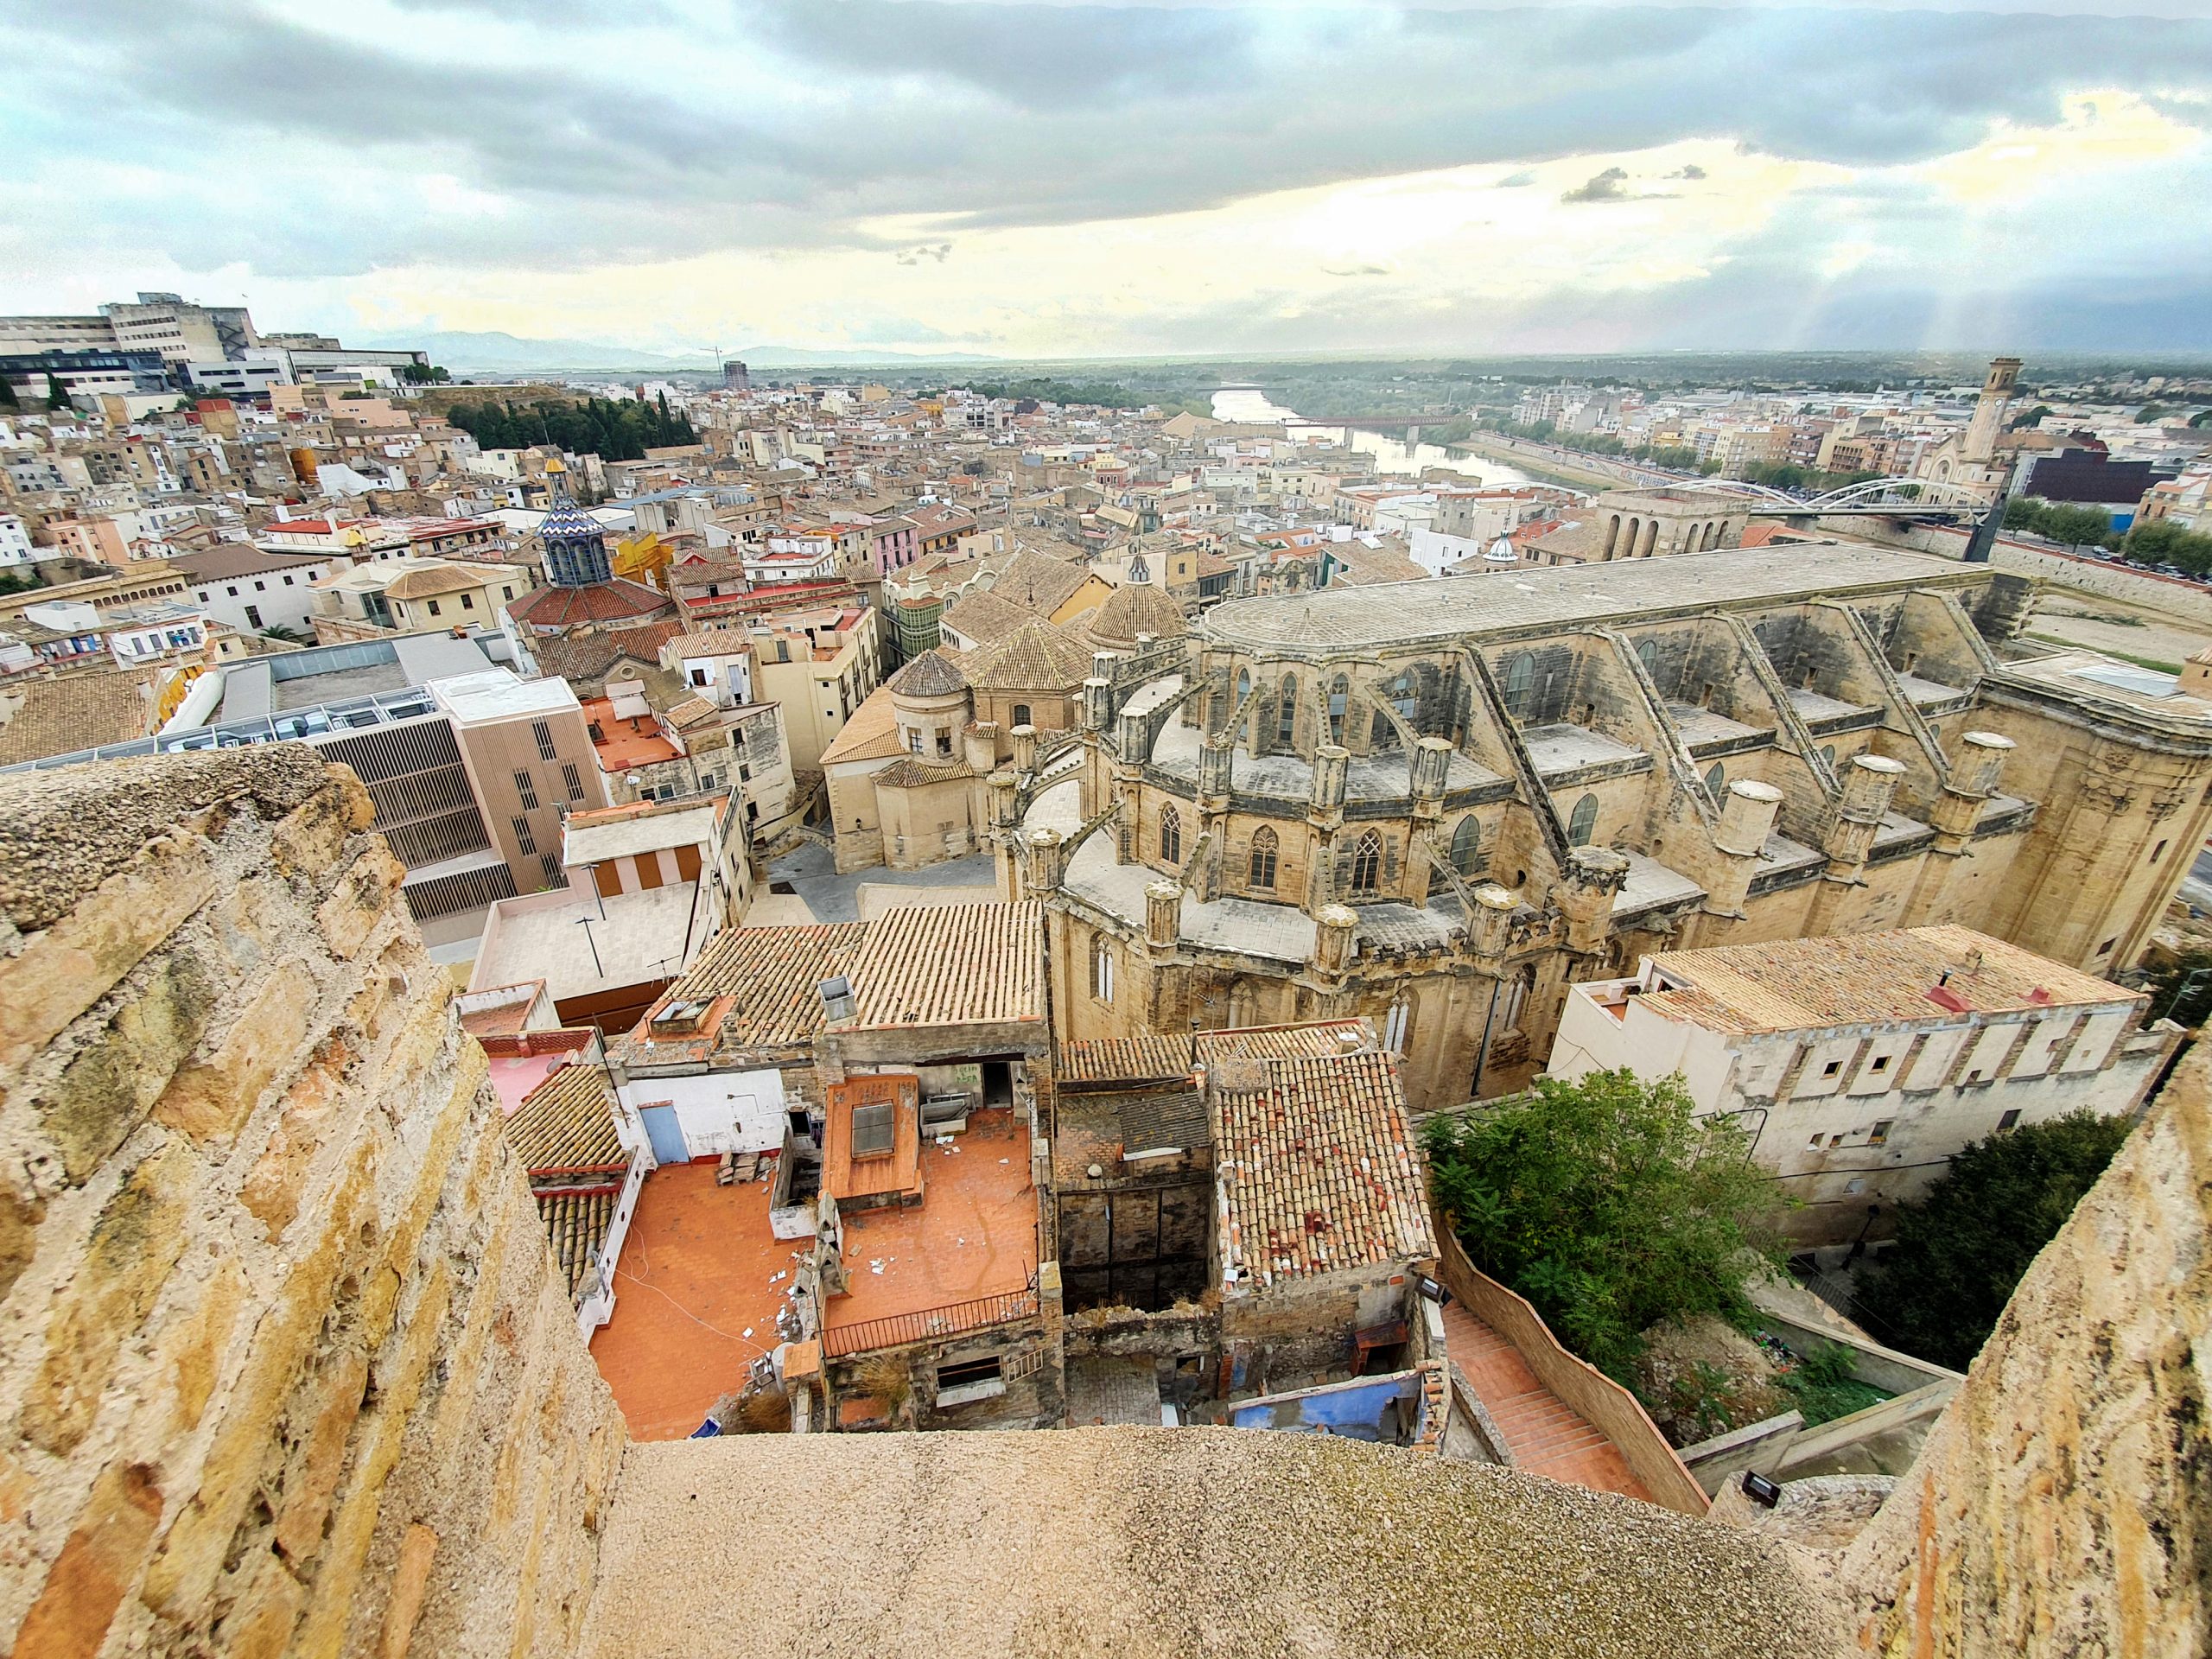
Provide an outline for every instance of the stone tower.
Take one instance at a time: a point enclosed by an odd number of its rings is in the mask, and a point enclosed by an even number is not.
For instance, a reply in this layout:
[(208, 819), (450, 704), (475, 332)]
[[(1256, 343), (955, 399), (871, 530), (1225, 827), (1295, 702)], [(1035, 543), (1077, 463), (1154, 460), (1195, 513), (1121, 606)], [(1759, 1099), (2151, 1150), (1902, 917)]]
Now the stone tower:
[(2015, 391), (2022, 363), (2018, 358), (2004, 357), (1993, 359), (1967, 433), (1961, 457), (1970, 463), (1987, 463), (1994, 458), (1997, 436)]

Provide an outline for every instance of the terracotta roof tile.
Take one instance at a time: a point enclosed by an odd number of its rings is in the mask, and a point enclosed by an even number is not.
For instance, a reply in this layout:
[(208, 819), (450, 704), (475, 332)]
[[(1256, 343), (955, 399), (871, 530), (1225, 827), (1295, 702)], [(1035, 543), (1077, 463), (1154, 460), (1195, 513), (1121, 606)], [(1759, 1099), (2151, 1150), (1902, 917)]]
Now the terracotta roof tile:
[(1239, 1064), (1235, 1077), (1209, 1077), (1209, 1102), (1216, 1151), (1224, 1270), (1265, 1287), (1282, 1280), (1433, 1257), (1436, 1245), (1428, 1215), (1425, 1181), (1396, 1066), (1387, 1054), (1366, 1052), (1322, 1058), (1279, 1058)]
[(1028, 621), (998, 643), (976, 652), (966, 671), (967, 684), (982, 690), (1074, 690), (1091, 673), (1090, 650), (1069, 631), (1038, 618)]
[(595, 1065), (571, 1064), (556, 1068), (505, 1121), (505, 1130), (518, 1159), (531, 1174), (624, 1170), (630, 1160), (616, 1133), (613, 1103), (606, 1073)]
[(620, 1189), (615, 1183), (589, 1186), (540, 1191), (536, 1194), (539, 1212), (572, 1301), (576, 1300), (595, 1277), (598, 1255), (610, 1230)]
[(855, 1024), (863, 1029), (1044, 1020), (1044, 927), (1042, 906), (1033, 901), (894, 908), (868, 925), (867, 938), (850, 971), (857, 1003)]
[(1193, 1039), (1185, 1033), (1149, 1033), (1135, 1037), (1066, 1040), (1059, 1045), (1058, 1073), (1060, 1083), (1075, 1084), (1162, 1080), (1191, 1075), (1193, 1058)]

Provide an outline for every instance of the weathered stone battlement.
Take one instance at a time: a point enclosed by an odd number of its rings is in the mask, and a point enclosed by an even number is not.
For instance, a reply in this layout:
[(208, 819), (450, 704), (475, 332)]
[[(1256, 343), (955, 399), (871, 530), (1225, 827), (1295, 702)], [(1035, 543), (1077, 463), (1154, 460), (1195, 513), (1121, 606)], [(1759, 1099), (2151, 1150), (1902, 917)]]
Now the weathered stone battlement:
[(357, 780), (298, 747), (70, 768), (0, 783), (0, 1636), (22, 1656), (105, 1652), (556, 1654), (569, 1650), (590, 1590), (599, 1514), (624, 1442), (620, 1421), (575, 1330), (524, 1183), (505, 1148), (480, 1050), (458, 1031), (445, 975), (427, 957), (396, 892), (403, 870), (367, 826), (372, 807)]

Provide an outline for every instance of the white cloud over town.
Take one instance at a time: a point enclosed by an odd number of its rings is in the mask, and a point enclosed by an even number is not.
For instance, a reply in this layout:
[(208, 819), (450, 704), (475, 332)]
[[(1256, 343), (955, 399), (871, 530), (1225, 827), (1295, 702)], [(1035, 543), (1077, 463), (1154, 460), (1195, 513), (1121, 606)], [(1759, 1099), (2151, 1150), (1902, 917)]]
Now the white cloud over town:
[(0, 86), (0, 309), (75, 309), (143, 286), (251, 303), (264, 324), (373, 334), (488, 329), (672, 351), (747, 343), (1035, 355), (1252, 351), (1871, 346), (2210, 346), (2212, 24), (2013, 11), (1015, 5), (865, 0), (501, 6), (420, 0), (177, 6), (94, 0), (0, 20), (0, 53), (42, 68)]

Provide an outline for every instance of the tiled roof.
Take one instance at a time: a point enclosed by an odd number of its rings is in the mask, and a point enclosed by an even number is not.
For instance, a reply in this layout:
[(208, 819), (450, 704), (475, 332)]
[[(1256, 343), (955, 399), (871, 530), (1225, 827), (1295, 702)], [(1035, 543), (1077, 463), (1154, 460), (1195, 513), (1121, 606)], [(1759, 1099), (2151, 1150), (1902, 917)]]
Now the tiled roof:
[(1044, 1020), (1044, 927), (1042, 906), (1035, 901), (897, 907), (867, 925), (867, 938), (852, 968), (857, 1027), (874, 1028)]
[(1195, 1089), (1186, 1088), (1128, 1091), (1113, 1096), (1121, 1126), (1121, 1138), (1125, 1154), (1168, 1149), (1187, 1150), (1211, 1145), (1211, 1126), (1206, 1104)]
[(1219, 1191), (1224, 1269), (1265, 1287), (1282, 1280), (1434, 1256), (1435, 1243), (1428, 1217), (1425, 1183), (1399, 1077), (1390, 1056), (1370, 1051), (1332, 1057), (1264, 1060), (1238, 1067), (1239, 1077), (1212, 1081), (1209, 1091)]
[(846, 762), (892, 758), (906, 752), (896, 730), (896, 716), (888, 687), (880, 687), (867, 697), (819, 757), (819, 764), (825, 767)]
[(1137, 1037), (1066, 1040), (1059, 1045), (1058, 1076), (1063, 1084), (1160, 1080), (1191, 1075), (1193, 1042), (1188, 1033), (1149, 1033)]
[[(809, 1045), (823, 1028), (823, 1011), (817, 987), (823, 981), (848, 972), (866, 934), (866, 925), (855, 923), (808, 926), (743, 928), (722, 931), (665, 995), (664, 1001), (733, 999), (716, 1034), (721, 1046), (734, 1048), (775, 1048)], [(633, 1056), (639, 1052), (637, 1032), (626, 1041)]]
[[(129, 741), (146, 736), (153, 707), (145, 687), (136, 676), (118, 670), (92, 671), (30, 679), (0, 686), (0, 766), (22, 763), (106, 744)], [(27, 631), (11, 622), (9, 630), (20, 635)]]
[(969, 590), (947, 607), (943, 620), (963, 637), (973, 640), (978, 647), (996, 643), (1033, 620), (1039, 620), (1037, 613), (1007, 601), (991, 590)]
[(402, 600), (423, 599), (481, 588), (486, 584), (484, 575), (451, 564), (433, 564), (408, 570), (385, 587), (386, 598)]
[(987, 690), (1074, 690), (1091, 673), (1090, 651), (1068, 631), (1040, 619), (1030, 620), (999, 643), (977, 652), (966, 672), (969, 685)]
[(893, 693), (920, 697), (948, 696), (966, 690), (970, 683), (961, 665), (941, 648), (931, 648), (901, 668), (887, 683)]
[(539, 1212), (572, 1301), (576, 1300), (595, 1273), (597, 1256), (611, 1225), (620, 1191), (614, 1185), (541, 1191), (536, 1194)]
[(1163, 639), (1181, 637), (1189, 631), (1181, 607), (1162, 589), (1148, 583), (1127, 583), (1118, 587), (1098, 608), (1083, 620), (1091, 639), (1102, 648), (1128, 650), (1135, 647), (1138, 633), (1147, 633)]
[(654, 590), (620, 577), (610, 582), (575, 588), (553, 587), (541, 588), (508, 604), (508, 612), (518, 625), (542, 628), (574, 627), (583, 624), (645, 617), (670, 608), (671, 601)]
[(911, 788), (974, 779), (976, 775), (972, 768), (962, 761), (932, 764), (909, 754), (872, 774), (873, 780), (879, 787)]
[(1275, 1026), (1200, 1031), (1192, 1034), (1192, 1042), (1197, 1064), (1211, 1065), (1222, 1059), (1257, 1059), (1330, 1057), (1345, 1052), (1354, 1046), (1345, 1039), (1356, 1039), (1358, 1047), (1374, 1047), (1373, 1032), (1367, 1020), (1353, 1018)]
[(595, 1065), (571, 1064), (556, 1068), (505, 1121), (505, 1132), (518, 1157), (531, 1174), (624, 1169), (629, 1160), (615, 1130), (613, 1104), (605, 1072)]
[(742, 630), (721, 628), (678, 633), (666, 642), (666, 648), (671, 655), (678, 658), (740, 655), (751, 649), (748, 633)]
[(334, 556), (332, 552), (302, 550), (268, 552), (246, 543), (225, 543), (200, 551), (172, 555), (169, 563), (191, 582), (212, 582), (288, 571), (296, 571), (328, 563)]
[[(1739, 1033), (1824, 1028), (1840, 1025), (1942, 1020), (1958, 1012), (2002, 1014), (2050, 1007), (2140, 1002), (2144, 995), (1964, 927), (1943, 925), (1872, 933), (1792, 939), (1657, 955), (1651, 963), (1669, 981), (1687, 982), (1687, 989), (1651, 992), (1643, 999), (1652, 1009), (1711, 1028)], [(1939, 981), (1964, 1009), (1951, 1009), (1929, 997)]]
[(1046, 616), (1069, 600), (1089, 581), (1092, 573), (1078, 565), (1041, 551), (1026, 548), (1020, 550), (998, 575), (988, 591), (996, 597)]

